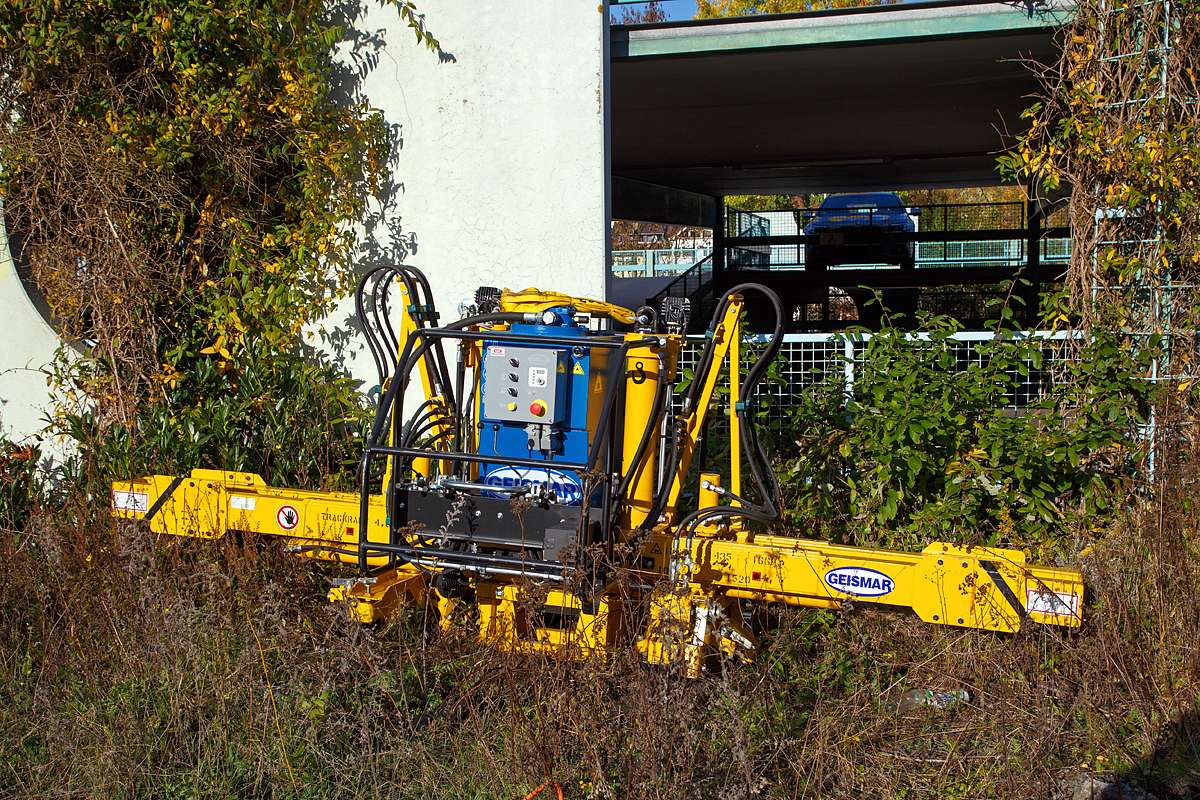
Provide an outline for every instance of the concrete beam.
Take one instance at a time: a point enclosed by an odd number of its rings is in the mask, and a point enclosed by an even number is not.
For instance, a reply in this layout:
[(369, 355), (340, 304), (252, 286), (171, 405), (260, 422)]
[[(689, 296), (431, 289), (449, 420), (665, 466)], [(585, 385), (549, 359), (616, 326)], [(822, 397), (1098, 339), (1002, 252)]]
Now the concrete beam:
[[(419, 4), (427, 26), (440, 43), (441, 53), (415, 46), (412, 34), (391, 5), (357, 4), (339, 58), (348, 80), (342, 91), (381, 110), (394, 135), (391, 181), (380, 191), (374, 217), (360, 233), (359, 269), (400, 261), (422, 270), (429, 278), (443, 323), (457, 319), (459, 301), (473, 297), (479, 285), (519, 289), (534, 287), (601, 299), (606, 291), (609, 232), (606, 202), (605, 76), (607, 71), (607, 6), (538, 0), (515, 4), (498, 0), (425, 0)], [(373, 361), (361, 335), (352, 299), (348, 299), (310, 332), (319, 356), (346, 370), (368, 387), (378, 382)]]
[(614, 175), (716, 196), (858, 191), (995, 185), (1000, 182), (996, 159), (1023, 127), (1020, 115), (1040, 86), (1033, 64), (1055, 62), (1059, 52), (1056, 37), (1073, 8), (1058, 1), (1031, 14), (1014, 4), (966, 2), (912, 3), (799, 14), (616, 27), (612, 34), (612, 146)]
[(721, 200), (711, 196), (615, 176), (612, 180), (613, 219), (707, 228), (715, 228), (717, 207)]
[(1073, 4), (1055, 3), (1025, 14), (1011, 3), (932, 2), (833, 10), (752, 18), (700, 20), (615, 28), (612, 37), (612, 58), (640, 58), (815, 46), (850, 45), (894, 40), (987, 35), (1045, 29), (1063, 24), (1071, 19)]

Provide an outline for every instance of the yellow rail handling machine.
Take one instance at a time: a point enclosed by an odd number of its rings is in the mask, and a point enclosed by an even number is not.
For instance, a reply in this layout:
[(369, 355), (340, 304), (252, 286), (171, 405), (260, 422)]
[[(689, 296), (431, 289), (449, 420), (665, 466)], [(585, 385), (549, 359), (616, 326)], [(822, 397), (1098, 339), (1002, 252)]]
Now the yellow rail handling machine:
[[(755, 284), (736, 286), (719, 299), (689, 386), (677, 392), (688, 301), (669, 297), (662, 309), (627, 310), (596, 301), (530, 290), (515, 293), (482, 288), (458, 321), (438, 328), (428, 283), (417, 269), (380, 267), (359, 282), (357, 306), (384, 387), (359, 469), (360, 493), (325, 493), (270, 487), (254, 474), (195, 469), (189, 476), (154, 476), (113, 484), (114, 514), (147, 520), (152, 531), (179, 536), (219, 537), (233, 530), (282, 536), (293, 553), (352, 564), (357, 570), (329, 593), (366, 624), (395, 614), (408, 603), (435, 605), (446, 625), (456, 615), (478, 620), (479, 635), (502, 648), (580, 658), (604, 655), (627, 630), (649, 662), (680, 665), (692, 674), (712, 659), (752, 660), (758, 646), (744, 618), (748, 600), (835, 609), (848, 601), (907, 608), (931, 624), (1012, 632), (1025, 623), (1079, 626), (1083, 588), (1079, 572), (1030, 566), (1021, 551), (934, 543), (918, 553), (848, 547), (780, 535), (774, 525), (780, 516), (780, 487), (755, 425), (756, 390), (782, 342), (783, 315), (775, 293)], [(699, 492), (682, 494), (710, 412), (730, 415), (728, 469), (699, 476)], [(776, 314), (775, 332), (752, 365), (742, 364), (740, 319), (749, 297)], [(397, 293), (398, 326), (393, 327), (386, 300)], [(425, 393), (413, 399), (415, 372)]]

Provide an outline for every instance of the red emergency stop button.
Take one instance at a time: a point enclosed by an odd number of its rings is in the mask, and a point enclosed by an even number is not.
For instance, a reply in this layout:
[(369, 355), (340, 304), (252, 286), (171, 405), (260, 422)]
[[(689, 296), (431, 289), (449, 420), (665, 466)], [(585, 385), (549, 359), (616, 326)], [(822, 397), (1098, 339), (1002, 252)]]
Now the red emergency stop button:
[(530, 413), (540, 418), (546, 414), (547, 408), (545, 404), (540, 401), (535, 401), (530, 406)]

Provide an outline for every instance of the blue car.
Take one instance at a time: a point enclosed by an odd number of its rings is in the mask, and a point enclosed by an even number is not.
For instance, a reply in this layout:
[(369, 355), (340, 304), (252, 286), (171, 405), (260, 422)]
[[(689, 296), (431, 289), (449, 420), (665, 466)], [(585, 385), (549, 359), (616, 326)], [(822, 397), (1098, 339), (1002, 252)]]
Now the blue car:
[(804, 234), (821, 236), (819, 243), (805, 245), (805, 270), (822, 270), (829, 266), (845, 264), (896, 264), (903, 268), (912, 268), (915, 264), (915, 242), (860, 244), (844, 244), (844, 234), (849, 231), (857, 233), (916, 233), (920, 208), (906, 208), (898, 196), (889, 192), (828, 195), (818, 209), (803, 213)]

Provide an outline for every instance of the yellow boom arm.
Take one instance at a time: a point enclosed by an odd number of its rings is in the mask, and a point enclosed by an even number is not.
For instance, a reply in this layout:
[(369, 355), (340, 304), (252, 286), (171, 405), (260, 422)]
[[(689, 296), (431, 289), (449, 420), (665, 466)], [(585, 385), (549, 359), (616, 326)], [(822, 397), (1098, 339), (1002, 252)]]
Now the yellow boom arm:
[[(298, 555), (355, 564), (361, 570), (329, 593), (364, 623), (390, 617), (406, 602), (435, 604), (447, 620), (472, 597), (482, 636), (505, 648), (584, 657), (606, 653), (626, 629), (631, 603), (648, 607), (647, 626), (638, 630), (638, 648), (653, 663), (681, 663), (692, 675), (710, 657), (752, 660), (758, 645), (744, 622), (744, 600), (833, 609), (855, 602), (909, 609), (927, 623), (1013, 633), (1027, 622), (1077, 628), (1082, 620), (1083, 581), (1078, 571), (1031, 566), (1019, 550), (932, 543), (919, 553), (842, 546), (786, 536), (750, 520), (766, 519), (771, 506), (743, 495), (741, 434), (742, 391), (753, 392), (753, 377), (740, 376), (742, 296), (726, 295), (710, 330), (711, 356), (690, 395), (695, 401), (674, 412), (668, 388), (679, 370), (680, 332), (654, 333), (649, 314), (532, 290), (501, 295), (497, 308), (428, 334), (405, 312), (399, 329), (404, 341), (426, 335), (463, 340), (459, 384), (472, 374), (471, 402), (441, 397), (427, 361), (416, 362), (438, 447), (425, 450), (393, 443), (376, 448), (388, 457), (384, 494), (369, 496), (268, 487), (258, 475), (199, 469), (186, 476), (154, 476), (113, 483), (113, 514), (148, 521), (151, 531), (178, 536), (219, 537), (232, 530), (280, 537)], [(680, 520), (684, 485), (721, 381), (722, 365), (728, 365), (727, 404), (733, 442), (726, 492), (717, 474), (704, 475), (697, 510)], [(578, 309), (636, 326), (632, 333), (598, 334), (571, 327)], [(549, 415), (570, 386), (587, 431), (575, 431)], [(566, 454), (567, 436), (587, 437), (589, 473)], [(486, 463), (499, 460), (502, 444), (515, 464), (484, 476)], [(591, 549), (619, 562), (607, 567), (584, 553)], [(462, 429), (458, 452), (446, 444), (455, 425)], [(664, 436), (672, 437), (678, 457), (668, 464)], [(567, 490), (569, 466), (587, 480)], [(536, 604), (528, 600), (530, 582), (544, 584)], [(499, 473), (518, 476), (507, 483), (482, 481)], [(518, 480), (531, 471), (546, 475), (542, 482)], [(564, 501), (559, 491), (577, 492), (576, 502)], [(594, 453), (607, 446), (608, 462)]]

